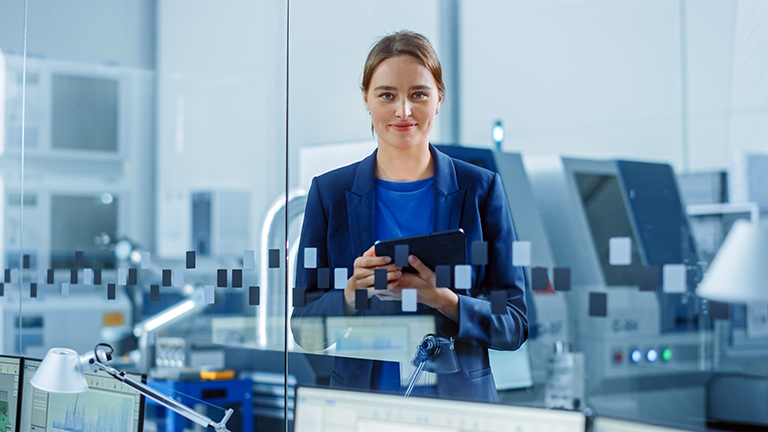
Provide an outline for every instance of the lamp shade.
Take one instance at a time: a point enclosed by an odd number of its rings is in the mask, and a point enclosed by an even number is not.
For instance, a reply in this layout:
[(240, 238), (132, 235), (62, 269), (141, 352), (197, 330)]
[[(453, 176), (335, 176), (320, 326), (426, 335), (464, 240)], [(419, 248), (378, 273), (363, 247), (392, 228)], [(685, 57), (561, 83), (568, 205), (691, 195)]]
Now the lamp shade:
[(43, 361), (31, 380), (31, 385), (40, 390), (51, 393), (70, 394), (82, 393), (88, 389), (88, 385), (83, 372), (80, 366), (80, 359), (77, 353), (73, 350), (65, 348), (52, 348), (48, 352)]
[(764, 222), (760, 224), (753, 224), (743, 220), (738, 220), (733, 226), (715, 257), (697, 290), (697, 294), (701, 297), (717, 301), (745, 303), (752, 301), (768, 302), (768, 224)]

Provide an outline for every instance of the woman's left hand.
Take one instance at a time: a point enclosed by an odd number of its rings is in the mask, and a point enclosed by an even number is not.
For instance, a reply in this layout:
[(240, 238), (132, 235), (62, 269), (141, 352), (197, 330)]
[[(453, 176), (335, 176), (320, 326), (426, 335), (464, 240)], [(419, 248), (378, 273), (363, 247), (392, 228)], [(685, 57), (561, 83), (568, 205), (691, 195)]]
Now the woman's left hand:
[(400, 299), (402, 290), (405, 289), (417, 289), (417, 302), (438, 310), (444, 315), (453, 321), (458, 322), (458, 295), (448, 288), (438, 288), (436, 285), (436, 274), (424, 264), (415, 255), (409, 255), (409, 263), (418, 273), (415, 274), (403, 272), (399, 279), (399, 284), (394, 288), (390, 290), (383, 296)]

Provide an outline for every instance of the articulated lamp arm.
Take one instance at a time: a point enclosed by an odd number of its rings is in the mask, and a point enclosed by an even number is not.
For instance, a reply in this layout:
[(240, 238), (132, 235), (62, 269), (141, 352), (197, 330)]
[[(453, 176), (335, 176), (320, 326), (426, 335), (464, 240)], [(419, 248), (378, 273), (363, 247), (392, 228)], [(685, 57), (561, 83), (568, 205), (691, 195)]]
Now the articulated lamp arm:
[(170, 409), (176, 412), (199, 425), (206, 427), (212, 427), (215, 431), (230, 432), (226, 427), (226, 423), (234, 412), (232, 409), (227, 409), (221, 421), (217, 423), (208, 417), (195, 411), (171, 398), (140, 382), (133, 379), (124, 371), (118, 370), (106, 364), (111, 359), (111, 355), (99, 347), (106, 346), (111, 349), (108, 344), (98, 344), (92, 353), (80, 356), (80, 363), (84, 369), (89, 369), (95, 372), (101, 370), (129, 386), (145, 396)]

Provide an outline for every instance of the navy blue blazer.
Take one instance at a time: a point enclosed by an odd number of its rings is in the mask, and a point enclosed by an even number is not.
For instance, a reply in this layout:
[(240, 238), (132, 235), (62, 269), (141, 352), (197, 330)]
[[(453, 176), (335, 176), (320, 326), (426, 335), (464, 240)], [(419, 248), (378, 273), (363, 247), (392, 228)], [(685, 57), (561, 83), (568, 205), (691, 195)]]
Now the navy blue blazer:
[[(430, 145), (434, 166), (434, 232), (463, 228), (469, 250), (473, 241), (486, 241), (488, 245), (488, 265), (473, 267), (473, 288), (459, 293), (459, 323), (454, 322), (435, 310), (419, 304), (419, 313), (432, 313), (435, 317), (438, 335), (453, 339), (461, 370), (455, 373), (438, 375), (436, 395), (448, 398), (495, 402), (498, 398), (489, 362), (488, 348), (500, 350), (516, 350), (527, 340), (528, 326), (523, 268), (512, 266), (512, 244), (516, 238), (507, 202), (499, 176), (492, 172), (450, 157)], [(354, 260), (374, 244), (375, 236), (375, 178), (376, 156), (376, 152), (363, 160), (314, 178), (308, 195), (299, 250), (311, 247), (317, 248), (317, 267), (334, 269), (344, 267), (352, 274)], [(296, 286), (305, 288), (305, 306), (294, 308), (293, 317), (344, 316), (343, 290), (318, 289), (316, 269), (304, 269), (304, 253), (298, 253)], [(371, 389), (372, 361), (337, 357), (335, 363), (330, 386), (360, 389)], [(400, 313), (400, 302), (382, 301), (373, 296), (369, 310), (357, 311), (361, 315)], [(507, 289), (508, 295), (505, 313), (493, 314), (491, 310), (490, 290)], [(300, 326), (292, 319), (292, 328), (296, 342), (306, 349), (315, 350), (329, 346), (335, 341), (326, 341), (324, 346), (317, 346), (314, 341), (301, 341)]]

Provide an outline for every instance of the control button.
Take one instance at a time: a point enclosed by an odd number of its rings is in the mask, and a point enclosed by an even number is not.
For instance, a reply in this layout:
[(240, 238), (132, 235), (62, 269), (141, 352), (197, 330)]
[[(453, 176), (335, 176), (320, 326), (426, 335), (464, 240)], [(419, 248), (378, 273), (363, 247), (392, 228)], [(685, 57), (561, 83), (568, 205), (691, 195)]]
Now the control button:
[(646, 357), (649, 362), (655, 362), (658, 358), (658, 353), (655, 349), (651, 349), (646, 353)]
[(642, 359), (642, 353), (640, 350), (636, 349), (631, 351), (630, 357), (633, 363), (639, 363)]

